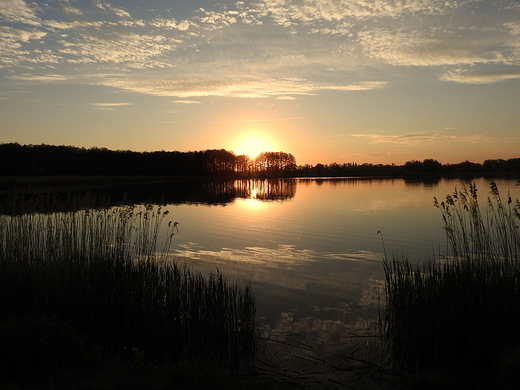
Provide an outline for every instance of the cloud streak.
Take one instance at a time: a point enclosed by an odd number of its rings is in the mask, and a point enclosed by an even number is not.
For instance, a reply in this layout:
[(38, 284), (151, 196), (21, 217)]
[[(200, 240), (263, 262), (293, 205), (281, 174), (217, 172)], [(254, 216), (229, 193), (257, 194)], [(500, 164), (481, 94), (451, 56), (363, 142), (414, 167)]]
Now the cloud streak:
[(246, 123), (267, 122), (289, 121), (305, 119), (305, 117), (289, 117), (291, 118), (286, 118), (266, 119), (255, 119), (247, 120), (227, 121), (221, 121), (211, 122), (212, 124), (216, 124), (237, 123)]
[(112, 111), (116, 109), (114, 108), (131, 105), (130, 103), (91, 103), (91, 107), (92, 106), (97, 110), (108, 110)]
[(172, 102), (178, 104), (200, 104), (203, 102), (192, 100), (176, 100)]
[(455, 71), (449, 72), (441, 76), (441, 80), (454, 82), (466, 84), (488, 84), (516, 79), (520, 79), (520, 70), (516, 71), (488, 72)]
[(93, 103), (90, 105), (98, 107), (111, 107), (126, 106), (131, 104), (129, 103)]
[(197, 78), (189, 79), (114, 79), (103, 81), (103, 84), (120, 89), (157, 96), (196, 97), (214, 96), (219, 97), (254, 98), (279, 97), (286, 100), (291, 95), (312, 95), (321, 90), (360, 91), (383, 88), (386, 84), (385, 82), (363, 82), (350, 85), (340, 86), (318, 85), (307, 80), (294, 78), (258, 80), (250, 79), (213, 80)]
[(449, 135), (437, 133), (419, 133), (417, 134), (389, 135), (385, 134), (349, 134), (349, 136), (354, 137), (367, 139), (372, 143), (380, 144), (381, 143), (386, 143), (404, 145), (431, 144), (453, 142), (464, 142), (477, 143), (490, 142), (490, 138), (480, 135), (463, 136), (459, 135)]

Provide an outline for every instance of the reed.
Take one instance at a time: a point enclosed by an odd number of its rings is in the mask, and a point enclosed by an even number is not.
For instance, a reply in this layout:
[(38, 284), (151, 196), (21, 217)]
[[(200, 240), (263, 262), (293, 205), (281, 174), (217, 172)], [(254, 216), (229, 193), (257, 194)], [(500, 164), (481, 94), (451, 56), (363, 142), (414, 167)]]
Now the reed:
[(0, 321), (7, 321), (11, 318), (26, 318), (36, 315), (56, 316), (70, 324), (87, 337), (89, 342), (100, 346), (105, 355), (120, 357), (132, 356), (132, 349), (144, 352), (147, 361), (189, 359), (235, 365), (252, 359), (256, 349), (257, 338), (255, 302), (249, 285), (230, 285), (219, 272), (206, 278), (167, 259), (170, 242), (177, 228), (177, 223), (169, 222), (163, 246), (157, 249), (162, 226), (168, 212), (156, 206), (127, 206), (104, 209), (48, 214), (29, 214), (14, 216), (0, 216)]
[(491, 190), (484, 213), (480, 208), (475, 185), (456, 191), (440, 203), (435, 199), (434, 204), (441, 212), (447, 237), (448, 247), (447, 257), (419, 265), (414, 265), (406, 259), (395, 258), (383, 260), (386, 279), (386, 335), (395, 370), (406, 377), (418, 372), (443, 372), (473, 374), (491, 374), (497, 370), (501, 359), (507, 352), (520, 347), (520, 334), (517, 327), (520, 322), (520, 236), (517, 225), (520, 208), (520, 201), (513, 202), (509, 195), (505, 204), (502, 200), (495, 183), (491, 183)]

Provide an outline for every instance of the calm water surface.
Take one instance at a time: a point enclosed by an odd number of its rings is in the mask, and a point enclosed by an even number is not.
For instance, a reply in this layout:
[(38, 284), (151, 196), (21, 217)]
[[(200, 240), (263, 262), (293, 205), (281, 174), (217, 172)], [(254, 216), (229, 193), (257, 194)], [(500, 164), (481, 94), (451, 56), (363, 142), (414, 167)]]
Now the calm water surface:
[[(218, 205), (196, 202), (167, 205), (171, 218), (179, 222), (179, 233), (174, 238), (171, 251), (179, 261), (206, 273), (220, 271), (231, 280), (251, 281), (255, 293), (263, 336), (272, 338), (289, 336), (299, 339), (321, 351), (347, 353), (352, 344), (346, 337), (349, 333), (366, 334), (368, 325), (377, 318), (379, 292), (383, 284), (383, 239), (388, 254), (396, 252), (415, 262), (424, 261), (447, 252), (440, 211), (433, 207), (433, 197), (441, 199), (466, 183), (461, 180), (442, 180), (434, 182), (408, 181), (401, 179), (291, 179), (268, 182), (264, 181), (227, 183), (224, 190), (237, 196)], [(496, 180), (504, 199), (509, 189), (513, 198), (520, 198), (520, 189), (514, 180)], [(483, 206), (489, 191), (489, 180), (477, 179), (476, 183)]]

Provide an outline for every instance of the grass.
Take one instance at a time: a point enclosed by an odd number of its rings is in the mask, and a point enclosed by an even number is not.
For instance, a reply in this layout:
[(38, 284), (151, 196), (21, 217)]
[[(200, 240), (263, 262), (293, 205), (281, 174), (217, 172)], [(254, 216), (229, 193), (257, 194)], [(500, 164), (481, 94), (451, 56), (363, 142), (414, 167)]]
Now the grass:
[[(448, 245), (448, 254), (445, 259), (438, 259), (422, 265), (413, 265), (410, 261), (396, 258), (385, 259), (386, 291), (385, 335), (396, 373), (405, 379), (433, 373), (441, 388), (448, 383), (456, 383), (458, 387), (486, 388), (487, 379), (495, 384), (501, 382), (505, 389), (510, 378), (512, 357), (520, 346), (520, 334), (518, 326), (520, 318), (520, 234), (517, 225), (520, 214), (520, 202), (512, 200), (509, 195), (504, 203), (495, 184), (491, 182), (490, 193), (484, 213), (480, 207), (475, 185), (458, 190), (439, 203), (435, 198), (435, 206), (439, 208), (444, 222)], [(520, 365), (518, 360), (513, 365), (518, 373)], [(412, 388), (421, 388), (422, 384)]]
[[(49, 214), (29, 214), (14, 216), (0, 216), (0, 319), (4, 333), (24, 328), (23, 321), (40, 321), (55, 328), (70, 326), (69, 343), (52, 342), (32, 345), (23, 344), (22, 353), (40, 356), (34, 363), (46, 360), (46, 349), (58, 348), (57, 353), (66, 354), (67, 345), (87, 345), (101, 356), (118, 359), (138, 354), (139, 360), (146, 364), (182, 361), (213, 362), (234, 367), (252, 360), (257, 350), (256, 308), (250, 285), (230, 285), (218, 271), (208, 278), (177, 265), (167, 258), (170, 243), (178, 224), (169, 221), (163, 247), (157, 248), (161, 228), (168, 213), (157, 206), (126, 206), (113, 208)], [(31, 372), (21, 358), (14, 366), (12, 357), (21, 351), (14, 348), (9, 354), (2, 354), (0, 364), (15, 373)], [(10, 344), (5, 336), (2, 343)], [(73, 342), (79, 336), (83, 341)]]

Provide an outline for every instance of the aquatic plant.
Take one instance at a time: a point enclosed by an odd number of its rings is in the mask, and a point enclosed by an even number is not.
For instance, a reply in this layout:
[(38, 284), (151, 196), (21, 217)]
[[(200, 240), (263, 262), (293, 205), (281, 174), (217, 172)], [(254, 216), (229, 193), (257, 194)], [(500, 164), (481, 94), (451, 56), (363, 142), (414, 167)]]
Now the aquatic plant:
[(219, 272), (207, 277), (178, 265), (167, 256), (171, 240), (177, 228), (177, 223), (169, 222), (161, 248), (157, 248), (162, 225), (168, 213), (159, 207), (151, 206), (130, 206), (62, 213), (0, 216), (0, 321), (37, 315), (53, 316), (67, 322), (87, 338), (89, 343), (99, 345), (106, 355), (123, 357), (132, 347), (143, 351), (147, 361), (190, 359), (235, 364), (252, 359), (257, 343), (255, 300), (249, 285), (230, 285)]
[(520, 334), (517, 327), (520, 322), (520, 236), (517, 225), (520, 214), (520, 201), (513, 202), (508, 194), (507, 203), (502, 202), (496, 183), (492, 183), (485, 212), (481, 211), (475, 185), (456, 191), (440, 203), (435, 199), (434, 204), (441, 212), (447, 237), (448, 247), (446, 258), (436, 260), (420, 265), (413, 265), (409, 260), (396, 257), (383, 259), (386, 279), (386, 292), (385, 337), (388, 342), (395, 370), (402, 375), (409, 376), (419, 372), (475, 373), (480, 378), (481, 374), (492, 375), (503, 355), (520, 346)]

